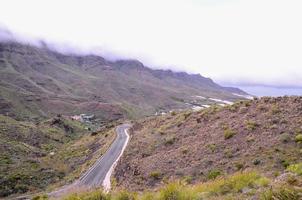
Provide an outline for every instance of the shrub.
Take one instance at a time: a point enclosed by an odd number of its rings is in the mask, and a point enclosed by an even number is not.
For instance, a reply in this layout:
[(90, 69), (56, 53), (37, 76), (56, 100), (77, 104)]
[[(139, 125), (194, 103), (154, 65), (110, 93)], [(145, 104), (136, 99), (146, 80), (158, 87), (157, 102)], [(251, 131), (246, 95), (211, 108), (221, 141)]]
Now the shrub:
[(193, 177), (191, 176), (185, 176), (181, 179), (187, 184), (188, 184), (192, 183), (193, 179)]
[(255, 159), (253, 162), (254, 165), (258, 165), (262, 162), (258, 159)]
[(286, 143), (287, 143), (291, 141), (291, 137), (288, 133), (284, 133), (282, 134), (281, 134), (280, 138), (281, 142)]
[(262, 111), (266, 111), (267, 109), (265, 105), (264, 105), (261, 104), (257, 106), (257, 110)]
[(239, 113), (241, 113), (242, 114), (247, 112), (248, 110), (248, 108), (246, 107), (241, 107), (239, 111)]
[(255, 184), (259, 187), (265, 187), (269, 186), (269, 182), (270, 183), (269, 179), (265, 177), (262, 177), (258, 179), (255, 181)]
[(140, 199), (143, 200), (154, 200), (155, 198), (155, 197), (154, 193), (150, 192), (144, 192), (141, 197)]
[(177, 114), (176, 111), (172, 111), (171, 114), (171, 116), (175, 116)]
[(259, 126), (256, 122), (251, 120), (247, 120), (246, 122), (245, 120), (246, 129), (250, 130), (250, 131), (254, 130)]
[(234, 164), (236, 169), (239, 170), (243, 169), (244, 165), (241, 163), (238, 162)]
[(290, 164), (288, 160), (281, 160), (281, 163), (284, 168), (287, 168)]
[(48, 200), (49, 199), (47, 195), (41, 195), (43, 196), (37, 195), (39, 196), (35, 196), (31, 199), (34, 200)]
[(228, 128), (225, 130), (224, 131), (224, 137), (225, 139), (229, 139), (233, 137), (236, 133), (236, 132)]
[(161, 172), (157, 171), (152, 171), (154, 172), (151, 172), (149, 176), (155, 180), (160, 180), (162, 175)]
[(246, 142), (254, 142), (255, 141), (255, 137), (253, 136), (247, 136), (246, 140), (248, 141)]
[(217, 177), (221, 175), (221, 171), (219, 170), (214, 169), (210, 171), (209, 171), (207, 175), (207, 178), (210, 180), (216, 179)]
[(182, 150), (181, 150), (183, 154), (187, 154), (188, 153), (188, 149), (186, 148), (182, 148)]
[[(259, 176), (256, 172), (239, 172), (224, 178), (218, 178), (213, 181), (201, 184), (196, 186), (195, 191), (201, 193), (208, 193), (213, 196), (222, 195), (220, 194), (236, 193), (240, 192), (241, 193), (244, 188), (253, 188), (257, 185), (257, 181), (263, 177)], [(221, 199), (223, 198), (219, 198), (217, 199)]]
[[(122, 191), (118, 193), (114, 199), (117, 200), (134, 200), (136, 199), (134, 195), (126, 191)], [(104, 200), (102, 199), (94, 199), (97, 200)], [(89, 199), (88, 199), (86, 200), (91, 200)]]
[(302, 175), (302, 163), (298, 163), (298, 164), (289, 165), (287, 168), (287, 171), (294, 173), (298, 175)]
[(160, 200), (183, 200), (183, 196), (185, 196), (185, 194), (183, 194), (183, 188), (180, 184), (174, 183), (172, 183), (168, 185), (160, 191)]
[[(103, 193), (102, 191), (98, 190), (97, 191), (87, 192), (82, 193), (78, 194), (72, 194), (62, 199), (67, 200), (110, 200), (111, 198), (111, 196)], [(124, 200), (124, 199), (120, 199), (120, 200)], [(125, 200), (129, 200), (127, 199), (125, 199)]]
[(251, 101), (244, 101), (243, 103), (245, 107), (247, 107), (251, 106)]
[(232, 112), (236, 112), (238, 108), (238, 107), (234, 105), (231, 105), (226, 108)]
[(185, 119), (186, 119), (193, 113), (190, 112), (185, 113), (183, 114), (184, 118)]
[(214, 152), (216, 149), (216, 144), (209, 144), (208, 147), (211, 151), (212, 152)]
[(201, 118), (197, 118), (196, 121), (197, 123), (201, 123)]
[(224, 150), (224, 153), (225, 157), (230, 158), (234, 157), (233, 156), (233, 150), (228, 148)]
[(271, 108), (271, 112), (273, 115), (276, 114), (280, 113), (281, 111), (277, 105), (273, 105)]
[(271, 189), (267, 191), (262, 194), (260, 199), (263, 200), (300, 200), (301, 198), (301, 197), (298, 192), (294, 189), (293, 188), (289, 188), (281, 187), (283, 188)]
[(300, 143), (301, 141), (302, 143), (302, 134), (298, 134), (297, 136), (296, 134), (295, 141)]
[(176, 138), (172, 136), (165, 139), (165, 145), (171, 145), (175, 142)]

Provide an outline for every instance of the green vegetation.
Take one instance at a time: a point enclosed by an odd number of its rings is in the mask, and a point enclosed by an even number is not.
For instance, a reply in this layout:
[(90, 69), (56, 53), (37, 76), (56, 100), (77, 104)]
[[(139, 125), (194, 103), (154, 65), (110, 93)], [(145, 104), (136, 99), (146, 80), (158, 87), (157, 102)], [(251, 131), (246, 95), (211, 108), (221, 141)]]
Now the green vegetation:
[(237, 162), (234, 164), (236, 169), (239, 170), (243, 169), (244, 168), (244, 164)]
[[(139, 120), (140, 125), (133, 129), (133, 135), (131, 143), (125, 152), (125, 162), (120, 163), (116, 168), (117, 174), (124, 178), (118, 179), (118, 185), (124, 188), (130, 188), (136, 191), (142, 191), (146, 189), (156, 189), (168, 180), (181, 179), (186, 176), (193, 177), (193, 183), (208, 180), (208, 172), (218, 170), (222, 173), (216, 179), (232, 173), (239, 172), (249, 169), (258, 171), (265, 174), (270, 178), (276, 178), (281, 179), (285, 169), (292, 164), (300, 163), (302, 158), (301, 144), (295, 142), (295, 137), (301, 133), (302, 117), (299, 108), (302, 104), (302, 97), (281, 97), (279, 98), (262, 98), (248, 103), (240, 102), (235, 103), (237, 111), (230, 111), (229, 106), (204, 109), (197, 112), (193, 112), (186, 120), (184, 114), (188, 111), (180, 111), (175, 115), (166, 115)], [(154, 181), (148, 176), (155, 170), (165, 173), (160, 181)], [(280, 111), (277, 115), (271, 115), (270, 109), (273, 105), (277, 105)], [(132, 169), (125, 171), (129, 163), (132, 165)], [(163, 129), (164, 135), (160, 135), (157, 130)], [(245, 113), (239, 112), (241, 108), (247, 109)], [(146, 149), (147, 144), (153, 145), (151, 149)], [(137, 175), (135, 168), (139, 169), (139, 174)], [(154, 130), (154, 134), (150, 134), (150, 130)], [(263, 112), (257, 109), (258, 105)], [(292, 183), (296, 180), (287, 180)], [(196, 119), (200, 119), (198, 124)], [(157, 166), (152, 168), (148, 166)]]
[(280, 113), (281, 112), (280, 108), (276, 105), (272, 105), (271, 109), (271, 113), (274, 115)]
[(155, 180), (157, 180), (161, 179), (162, 175), (162, 173), (158, 171), (154, 171), (152, 172), (151, 172), (149, 176)]
[(173, 136), (171, 136), (166, 138), (165, 139), (165, 145), (172, 145), (176, 140), (177, 139)]
[(229, 139), (233, 137), (233, 136), (237, 133), (229, 128), (228, 128), (224, 130), (224, 137), (225, 139)]
[[(78, 194), (73, 194), (67, 197), (63, 198), (63, 200), (111, 200), (111, 196), (106, 194), (99, 190), (95, 191), (85, 192)], [(126, 196), (121, 192), (119, 197), (116, 199), (123, 200), (127, 200), (127, 198), (122, 198)]]
[(302, 196), (298, 191), (293, 188), (283, 187), (279, 187), (275, 189), (272, 189), (268, 190), (261, 195), (261, 200), (300, 200)]
[(216, 145), (217, 144), (211, 144), (207, 145), (208, 147), (211, 151), (211, 152), (215, 152), (216, 148), (217, 148)]
[(297, 134), (295, 138), (295, 141), (299, 143), (302, 143), (302, 134)]
[(207, 175), (207, 179), (211, 180), (215, 179), (219, 176), (221, 175), (221, 171), (219, 170), (214, 169), (210, 171), (209, 171)]
[(298, 164), (289, 165), (287, 168), (288, 171), (296, 174), (302, 176), (302, 163), (298, 163)]
[(292, 140), (291, 135), (287, 133), (282, 133), (284, 134), (281, 134), (280, 138), (283, 143), (287, 143), (291, 141)]
[[(112, 137), (107, 137), (103, 134), (99, 134), (95, 136), (91, 136), (87, 134), (85, 128), (81, 123), (62, 117), (58, 117), (36, 123), (30, 122), (17, 121), (7, 116), (0, 115), (0, 193), (0, 198), (19, 193), (20, 194), (30, 191), (39, 191), (44, 190), (51, 185), (61, 182), (63, 184), (73, 180), (81, 173), (82, 167), (86, 167), (89, 163), (87, 159), (88, 154), (98, 153), (96, 156), (100, 154), (97, 150), (106, 148), (105, 144), (114, 138), (114, 134), (109, 135)], [(105, 132), (109, 132), (106, 128)], [(95, 150), (91, 149), (93, 146)]]
[(260, 125), (255, 122), (256, 121), (250, 120), (246, 120), (245, 123), (246, 129), (252, 131), (256, 129), (256, 128)]
[(258, 165), (262, 162), (258, 159), (255, 159), (253, 162), (254, 165)]
[[(95, 56), (78, 56), (76, 60), (73, 55), (65, 55), (48, 51), (27, 45), (18, 44), (13, 43), (1, 43), (0, 72), (1, 76), (0, 89), (0, 97), (1, 113), (7, 113), (17, 119), (28, 120), (44, 118), (50, 117), (59, 112), (65, 115), (72, 115), (78, 113), (90, 113), (95, 114), (97, 118), (107, 122), (112, 120), (121, 119), (125, 117), (137, 119), (143, 116), (148, 116), (152, 115), (157, 111), (163, 111), (169, 108), (184, 108), (185, 103), (192, 100), (192, 95), (200, 94), (206, 96), (215, 96), (221, 99), (239, 99), (228, 90), (201, 76), (195, 76), (184, 73), (180, 76), (175, 72), (167, 72), (163, 70), (153, 70), (146, 67), (138, 61), (130, 60), (121, 60), (114, 62), (110, 62), (101, 57)], [(137, 74), (137, 70), (140, 70), (140, 75)]]
[[(270, 180), (262, 176), (255, 172), (244, 172), (242, 173), (236, 173), (229, 176), (217, 178), (217, 179), (195, 185), (188, 185), (182, 181), (177, 181), (170, 183), (156, 191), (147, 191), (140, 193), (133, 193), (125, 191), (114, 191), (108, 194), (105, 194), (98, 190), (99, 191), (86, 192), (78, 194), (72, 194), (63, 200), (184, 200), (217, 199), (223, 200), (232, 199), (248, 199), (255, 195), (260, 197), (264, 200), (279, 199), (270, 197), (278, 197), (286, 194), (294, 200), (296, 200), (296, 197), (300, 197), (298, 192), (291, 189), (286, 189), (286, 191), (282, 191), (277, 188), (273, 187), (270, 190)], [(283, 200), (289, 200), (288, 198)]]

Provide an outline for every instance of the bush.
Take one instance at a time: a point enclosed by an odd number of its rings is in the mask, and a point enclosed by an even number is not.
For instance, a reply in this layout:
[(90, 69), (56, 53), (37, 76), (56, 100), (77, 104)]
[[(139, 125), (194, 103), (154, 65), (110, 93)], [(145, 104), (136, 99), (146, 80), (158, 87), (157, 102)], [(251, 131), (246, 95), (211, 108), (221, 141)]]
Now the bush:
[(187, 154), (189, 152), (187, 148), (184, 148), (181, 150), (183, 154)]
[(165, 188), (160, 191), (160, 200), (183, 200), (183, 196), (186, 194), (183, 194), (183, 189), (181, 185), (176, 183), (172, 183), (168, 185)]
[(175, 142), (176, 138), (172, 136), (173, 137), (169, 137), (165, 139), (165, 145), (171, 145)]
[(157, 171), (153, 171), (155, 172), (151, 172), (149, 176), (155, 180), (160, 180), (162, 175), (161, 172)]
[[(218, 178), (213, 181), (201, 184), (196, 186), (195, 191), (201, 193), (208, 193), (212, 196), (223, 195), (230, 193), (241, 193), (244, 188), (253, 188), (257, 186), (260, 179), (264, 178), (260, 176), (255, 172), (239, 172), (224, 178)], [(224, 199), (222, 198), (216, 198), (219, 199)]]
[(34, 200), (48, 200), (49, 199), (47, 195), (41, 195), (43, 196), (37, 195), (39, 196), (35, 196), (31, 199)]
[(216, 148), (216, 144), (211, 144), (207, 145), (209, 149), (210, 149), (212, 153), (215, 152)]
[(247, 136), (246, 141), (249, 142), (254, 142), (255, 141), (255, 137), (253, 136)]
[(261, 104), (257, 106), (257, 110), (262, 111), (267, 111), (267, 107), (264, 105)]
[(254, 165), (258, 165), (262, 162), (258, 159), (255, 159), (253, 162)]
[(185, 119), (186, 119), (193, 113), (190, 112), (185, 113), (183, 114), (184, 118)]
[[(122, 191), (120, 192), (115, 196), (117, 197), (113, 199), (117, 200), (133, 200), (137, 199), (134, 195), (126, 191)], [(98, 200), (104, 200), (102, 199), (95, 199)], [(86, 199), (89, 200), (91, 199)]]
[(287, 167), (287, 171), (294, 173), (301, 176), (302, 174), (302, 163), (300, 163), (296, 164), (290, 165)]
[(297, 191), (291, 188), (286, 188), (282, 187), (282, 188), (275, 189), (271, 189), (267, 191), (262, 194), (260, 199), (263, 200), (300, 200), (301, 198), (301, 197)]
[(297, 136), (296, 134), (295, 141), (300, 143), (301, 141), (302, 143), (302, 134), (298, 134)]
[(201, 118), (197, 118), (196, 121), (197, 123), (201, 123)]
[(229, 139), (233, 137), (236, 133), (236, 132), (228, 128), (225, 130), (224, 131), (224, 137), (225, 139)]
[[(67, 200), (110, 200), (111, 198), (111, 196), (103, 193), (102, 191), (96, 190), (98, 191), (86, 192), (79, 194), (74, 194), (70, 195), (65, 198), (62, 199)], [(125, 200), (127, 200), (126, 198)]]
[(290, 142), (291, 140), (291, 136), (287, 133), (283, 133), (280, 137), (281, 142), (286, 143)]
[(228, 148), (224, 150), (224, 154), (226, 158), (232, 158), (233, 156), (233, 150)]
[(247, 129), (251, 131), (255, 130), (259, 125), (254, 121), (250, 120), (246, 120), (248, 121), (245, 121), (246, 129)]
[(234, 164), (236, 169), (239, 170), (243, 169), (244, 165), (242, 163), (238, 163), (238, 162)]
[(171, 114), (171, 116), (173, 116), (177, 115), (176, 111), (172, 111)]
[(281, 111), (277, 105), (273, 105), (271, 108), (271, 112), (273, 115), (276, 114), (280, 113)]
[(216, 179), (217, 177), (221, 175), (221, 172), (218, 170), (214, 169), (214, 170), (209, 171), (207, 175), (207, 178), (210, 180)]
[(290, 164), (288, 160), (281, 160), (281, 163), (284, 168), (287, 168)]
[[(138, 194), (125, 191), (117, 191), (110, 194), (104, 194), (100, 191), (78, 194), (70, 196), (67, 198), (63, 198), (66, 200), (139, 200), (186, 200), (209, 199), (232, 199), (241, 199), (244, 190), (253, 190), (259, 188), (263, 191), (269, 184), (269, 180), (266, 178), (259, 175), (255, 172), (241, 172), (222, 178), (218, 178), (214, 180), (192, 186), (188, 186), (184, 181), (180, 181), (169, 184), (159, 190), (140, 193)], [(278, 200), (289, 200), (283, 198), (284, 196), (289, 197), (289, 199), (295, 200), (300, 197), (296, 192), (288, 189), (286, 191), (276, 190), (273, 191), (269, 190), (262, 196), (267, 198), (263, 200), (271, 200), (272, 198)], [(218, 170), (213, 170), (211, 174), (216, 174), (215, 176), (219, 173)], [(186, 180), (191, 180), (191, 177), (185, 177)], [(240, 197), (238, 198), (231, 198), (233, 197)]]

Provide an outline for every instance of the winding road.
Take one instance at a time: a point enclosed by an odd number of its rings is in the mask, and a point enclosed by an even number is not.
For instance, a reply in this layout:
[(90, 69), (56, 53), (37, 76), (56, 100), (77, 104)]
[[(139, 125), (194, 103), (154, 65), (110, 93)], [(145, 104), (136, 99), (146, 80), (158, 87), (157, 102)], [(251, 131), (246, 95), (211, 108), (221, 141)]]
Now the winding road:
[(120, 125), (116, 128), (117, 137), (103, 156), (97, 160), (93, 166), (89, 169), (76, 181), (72, 184), (64, 187), (56, 191), (49, 193), (49, 196), (58, 197), (64, 194), (74, 190), (78, 188), (89, 188), (87, 189), (103, 186), (104, 191), (109, 191), (111, 186), (110, 182), (110, 178), (115, 166), (122, 155), (128, 143), (130, 137), (128, 133), (128, 129), (132, 126), (128, 124), (124, 124)]
[(126, 124), (122, 124), (124, 125), (121, 125), (116, 128), (117, 136), (115, 140), (105, 154), (95, 162), (95, 163), (79, 180), (77, 184), (90, 187), (98, 187), (102, 185), (106, 191), (110, 189), (110, 177), (116, 164), (123, 153), (129, 140), (129, 135), (127, 131), (130, 127), (130, 125)]

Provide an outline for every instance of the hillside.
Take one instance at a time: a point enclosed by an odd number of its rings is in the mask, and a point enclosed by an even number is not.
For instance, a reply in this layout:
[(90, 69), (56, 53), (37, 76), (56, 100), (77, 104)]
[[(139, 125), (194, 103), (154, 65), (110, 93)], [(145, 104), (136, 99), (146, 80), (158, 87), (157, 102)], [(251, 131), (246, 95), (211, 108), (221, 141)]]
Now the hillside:
[(31, 193), (33, 192), (44, 191), (51, 185), (55, 184), (60, 185), (69, 183), (79, 176), (90, 165), (106, 150), (115, 136), (114, 131), (105, 128), (96, 135), (92, 135), (86, 130), (84, 125), (76, 121), (73, 121), (63, 117), (57, 117), (37, 123), (17, 121), (7, 116), (0, 115), (0, 198), (11, 195), (19, 195), (27, 192)]
[[(141, 62), (134, 60), (120, 60), (112, 62), (98, 56), (92, 55), (81, 56), (77, 55), (66, 55), (52, 51), (45, 47), (40, 48), (13, 42), (0, 42), (0, 113), (18, 119), (34, 120), (43, 117), (48, 117), (60, 114), (70, 115), (84, 113), (95, 114), (100, 121), (114, 120), (126, 117), (135, 118), (140, 116), (153, 115), (157, 112), (168, 111), (174, 109), (187, 108), (192, 107), (192, 103), (198, 101), (198, 105), (215, 103), (210, 98), (232, 101), (243, 98), (232, 93), (246, 94), (238, 89), (219, 86), (210, 79), (201, 76), (162, 70), (153, 70), (145, 66)], [(204, 100), (196, 97), (196, 96), (208, 97)]]
[[(273, 98), (265, 97), (260, 99), (248, 101), (240, 101), (230, 106), (215, 106), (196, 112), (172, 112), (171, 114), (159, 117), (153, 117), (136, 122), (133, 127), (131, 141), (116, 169), (115, 177), (118, 188), (124, 188), (134, 191), (142, 191), (147, 188), (152, 189), (157, 188), (170, 181), (177, 180), (186, 180), (193, 184), (208, 181), (220, 176), (233, 174), (239, 171), (254, 170), (263, 175), (270, 178), (277, 178), (285, 172), (289, 165), (293, 165), (302, 161), (301, 153), (302, 125), (302, 97), (285, 97)], [(301, 186), (301, 181), (292, 183), (297, 184)]]

